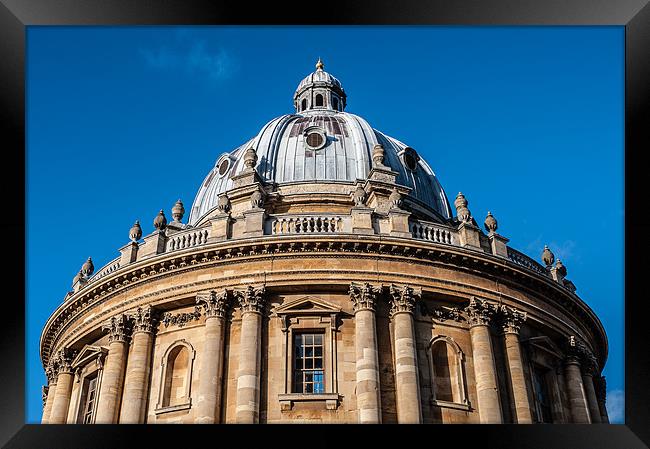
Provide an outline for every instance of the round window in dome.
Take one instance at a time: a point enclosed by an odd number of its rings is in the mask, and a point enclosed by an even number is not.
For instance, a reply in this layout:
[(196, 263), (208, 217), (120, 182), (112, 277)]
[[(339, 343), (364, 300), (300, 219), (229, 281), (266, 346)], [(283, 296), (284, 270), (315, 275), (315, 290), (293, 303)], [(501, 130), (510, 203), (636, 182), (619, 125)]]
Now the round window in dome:
[(415, 150), (409, 147), (405, 148), (402, 156), (404, 163), (409, 170), (414, 171), (416, 170), (418, 165), (419, 157)]
[(228, 170), (230, 166), (230, 162), (229, 158), (224, 158), (218, 165), (218, 170), (219, 176), (224, 176)]
[(316, 150), (324, 147), (327, 141), (326, 133), (321, 128), (317, 127), (310, 127), (305, 130), (304, 134), (305, 144), (308, 149)]

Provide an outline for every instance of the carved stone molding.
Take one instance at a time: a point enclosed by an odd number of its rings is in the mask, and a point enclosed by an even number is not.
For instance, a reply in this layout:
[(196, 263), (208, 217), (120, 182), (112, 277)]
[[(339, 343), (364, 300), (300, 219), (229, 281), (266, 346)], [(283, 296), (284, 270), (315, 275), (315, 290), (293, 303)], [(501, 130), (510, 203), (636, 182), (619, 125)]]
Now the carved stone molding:
[(413, 314), (415, 310), (416, 301), (420, 299), (422, 293), (421, 288), (413, 288), (409, 286), (398, 287), (398, 286), (391, 284), (389, 288), (390, 298), (390, 315), (391, 317), (397, 313), (401, 313), (404, 312)]
[(156, 330), (157, 320), (156, 312), (150, 305), (143, 307), (139, 307), (134, 311), (129, 314), (129, 317), (132, 321), (133, 333), (142, 332), (148, 333), (152, 333)]
[(244, 290), (235, 290), (234, 294), (239, 303), (242, 313), (252, 312), (257, 313), (261, 313), (263, 312), (266, 300), (265, 295), (265, 288), (263, 287), (255, 288), (250, 285)]
[(443, 307), (436, 307), (430, 314), (433, 318), (439, 321), (443, 322), (449, 320), (459, 322), (464, 321), (463, 312), (460, 308), (456, 307)]
[(202, 306), (206, 318), (210, 318), (215, 317), (220, 318), (224, 318), (228, 307), (228, 300), (229, 296), (227, 290), (224, 289), (220, 292), (213, 291), (198, 293), (196, 299), (196, 303)]
[(504, 333), (511, 333), (518, 334), (520, 330), (522, 324), (527, 318), (527, 312), (522, 312), (515, 308), (504, 305), (502, 305), (499, 310), (501, 318), (501, 324)]
[(193, 312), (177, 313), (167, 312), (163, 314), (161, 321), (166, 328), (171, 325), (175, 325), (179, 327), (184, 327), (188, 323), (194, 320), (198, 320), (201, 315), (200, 308), (197, 304)]
[(131, 329), (131, 324), (129, 318), (124, 314), (120, 314), (110, 318), (110, 320), (102, 326), (102, 330), (109, 333), (109, 344), (116, 341), (123, 342), (128, 342), (130, 337)]
[(47, 398), (49, 390), (49, 386), (45, 385), (43, 386), (42, 387), (42, 399), (43, 409), (45, 408), (47, 400)]
[(349, 292), (350, 298), (353, 303), (353, 309), (354, 313), (363, 310), (368, 310), (375, 311), (376, 301), (379, 294), (381, 295), (382, 287), (378, 286), (374, 286), (368, 283), (363, 283), (361, 284), (355, 283), (350, 284)]
[(468, 319), (470, 327), (484, 325), (488, 325), (497, 311), (496, 305), (490, 302), (472, 296), (468, 306), (465, 309)]

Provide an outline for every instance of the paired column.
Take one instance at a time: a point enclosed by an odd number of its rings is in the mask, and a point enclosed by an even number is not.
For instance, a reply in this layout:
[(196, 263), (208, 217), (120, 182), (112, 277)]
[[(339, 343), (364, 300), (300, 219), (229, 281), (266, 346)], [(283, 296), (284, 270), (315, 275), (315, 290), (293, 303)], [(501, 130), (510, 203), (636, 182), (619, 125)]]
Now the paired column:
[[(124, 391), (119, 422), (130, 424), (145, 423), (146, 402), (148, 394), (154, 336), (156, 324), (155, 314), (151, 306), (143, 308), (138, 307), (136, 311), (129, 316), (133, 324), (131, 350), (128, 356), (127, 369), (124, 382)], [(119, 368), (115, 362), (115, 373), (119, 375)], [(120, 382), (117, 378), (112, 382)], [(109, 349), (109, 359), (112, 354)], [(123, 350), (129, 349), (125, 345)], [(116, 362), (122, 359), (117, 358)]]
[(571, 354), (566, 357), (564, 364), (565, 376), (565, 381), (573, 423), (590, 423), (589, 413), (584, 390), (579, 359), (576, 355)]
[(502, 416), (494, 358), (489, 327), (490, 320), (496, 311), (495, 307), (486, 301), (472, 298), (469, 305), (466, 309), (470, 326), (470, 333), (478, 403), (479, 418), (481, 423), (502, 423)]
[(57, 373), (57, 378), (53, 401), (48, 419), (48, 423), (53, 424), (65, 424), (67, 419), (68, 412), (71, 396), (74, 375), (71, 365), (72, 359), (72, 355), (67, 349), (62, 349), (56, 356), (53, 365)]
[(522, 312), (510, 307), (504, 306), (501, 308), (503, 321), (502, 324), (504, 335), (507, 363), (512, 394), (514, 402), (516, 418), (516, 423), (523, 424), (528, 424), (532, 423), (532, 418), (527, 388), (524, 375), (519, 336), (519, 332), (521, 325), (526, 319), (526, 313)]
[(422, 422), (422, 415), (416, 347), (416, 342), (414, 326), (414, 314), (415, 302), (421, 295), (421, 290), (416, 291), (412, 288), (407, 286), (401, 288), (390, 286), (391, 305), (390, 313), (393, 326), (395, 357), (395, 373), (398, 422), (412, 424)]
[[(205, 339), (198, 394), (195, 423), (200, 424), (213, 424), (219, 421), (220, 413), (224, 349), (224, 324), (227, 305), (227, 291), (219, 293), (212, 291), (206, 294), (197, 295), (197, 303), (202, 305), (206, 317), (205, 326)], [(241, 355), (247, 354), (242, 350)]]
[(585, 391), (590, 417), (592, 423), (602, 423), (600, 410), (594, 386), (594, 381), (593, 377), (597, 370), (597, 364), (595, 358), (592, 354), (587, 354), (584, 367), (582, 371), (582, 379)]
[(236, 412), (236, 423), (259, 423), (260, 384), (261, 368), (261, 336), (262, 314), (265, 304), (264, 287), (256, 289), (250, 286), (244, 291), (236, 291), (235, 294), (241, 307), (240, 356), (237, 377)]
[(101, 327), (109, 332), (109, 348), (104, 367), (98, 400), (98, 407), (95, 420), (96, 424), (113, 424), (118, 422), (118, 418), (124, 382), (125, 372), (128, 350), (128, 340), (130, 332), (129, 319), (124, 315), (119, 315), (111, 318), (110, 322)]
[(48, 385), (47, 396), (45, 404), (43, 411), (42, 420), (42, 424), (48, 423), (54, 399), (56, 389), (57, 377), (57, 373), (53, 364), (51, 360), (46, 369), (46, 376), (48, 380)]
[(359, 423), (381, 423), (381, 405), (377, 339), (376, 334), (375, 305), (378, 294), (382, 291), (380, 287), (374, 287), (367, 283), (362, 284), (351, 284), (349, 292), (353, 307), (355, 319), (356, 372), (356, 390), (357, 406), (359, 413)]

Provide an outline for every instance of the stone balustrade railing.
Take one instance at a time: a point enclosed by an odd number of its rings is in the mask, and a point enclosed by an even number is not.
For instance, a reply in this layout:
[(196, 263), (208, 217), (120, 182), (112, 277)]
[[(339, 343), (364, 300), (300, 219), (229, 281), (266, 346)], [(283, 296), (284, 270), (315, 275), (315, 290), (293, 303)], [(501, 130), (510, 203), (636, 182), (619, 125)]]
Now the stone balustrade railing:
[(458, 240), (456, 231), (450, 228), (441, 225), (423, 221), (412, 221), (410, 224), (410, 228), (413, 238), (439, 243), (454, 245), (458, 245)]
[(350, 232), (350, 216), (345, 216), (325, 214), (321, 215), (310, 214), (302, 215), (292, 214), (290, 215), (281, 215), (271, 216), (267, 223), (267, 230), (266, 234), (274, 235), (297, 234), (334, 233), (341, 233)]
[(166, 245), (166, 251), (169, 252), (194, 247), (207, 243), (209, 235), (209, 228), (193, 228), (172, 235), (169, 237)]
[(543, 275), (548, 276), (547, 270), (539, 263), (522, 253), (512, 248), (508, 247), (508, 258), (513, 262), (526, 268), (530, 269)]
[(120, 268), (120, 257), (117, 257), (106, 264), (99, 270), (94, 273), (87, 281), (94, 281), (99, 279), (115, 271)]

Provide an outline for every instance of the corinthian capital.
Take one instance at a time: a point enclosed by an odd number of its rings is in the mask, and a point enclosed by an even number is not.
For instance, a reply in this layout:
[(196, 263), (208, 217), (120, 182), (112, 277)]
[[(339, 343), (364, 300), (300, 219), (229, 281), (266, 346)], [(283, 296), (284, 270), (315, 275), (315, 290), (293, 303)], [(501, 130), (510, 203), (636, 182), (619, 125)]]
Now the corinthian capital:
[(196, 303), (202, 306), (207, 319), (208, 318), (215, 317), (220, 318), (224, 318), (228, 304), (228, 292), (224, 290), (219, 293), (215, 291), (204, 292), (197, 294)]
[(251, 312), (262, 313), (265, 305), (265, 288), (263, 287), (255, 288), (249, 285), (245, 290), (236, 290), (234, 293), (240, 305), (242, 313)]
[(520, 330), (522, 324), (527, 318), (527, 312), (522, 312), (512, 307), (502, 305), (500, 309), (502, 321), (501, 323), (504, 333), (511, 333), (518, 334)]
[(495, 314), (497, 310), (496, 306), (486, 300), (482, 300), (474, 297), (471, 298), (469, 305), (464, 309), (467, 314), (470, 327), (484, 325), (488, 325)]
[(421, 289), (419, 288), (415, 289), (409, 286), (398, 287), (392, 284), (389, 289), (391, 301), (390, 315), (391, 317), (397, 313), (405, 312), (413, 314), (416, 302), (421, 296)]
[(56, 353), (53, 364), (57, 375), (62, 373), (71, 374), (73, 371), (71, 365), (74, 356), (74, 352), (68, 349), (64, 348)]
[(139, 307), (128, 315), (128, 317), (132, 322), (132, 331), (134, 334), (138, 332), (153, 333), (157, 324), (157, 317), (154, 309), (149, 305), (143, 307)]
[(106, 323), (102, 326), (102, 330), (109, 332), (109, 343), (117, 341), (124, 342), (128, 342), (130, 335), (131, 328), (130, 324), (129, 319), (126, 315), (122, 314), (113, 317)]
[(51, 357), (49, 362), (45, 369), (46, 376), (48, 380), (48, 385), (52, 385), (57, 383), (58, 370), (57, 369), (55, 356)]
[(355, 313), (361, 310), (368, 310), (375, 311), (376, 300), (381, 291), (381, 287), (372, 285), (368, 283), (356, 284), (358, 283), (351, 283), (349, 291), (350, 298), (353, 303), (353, 311)]

